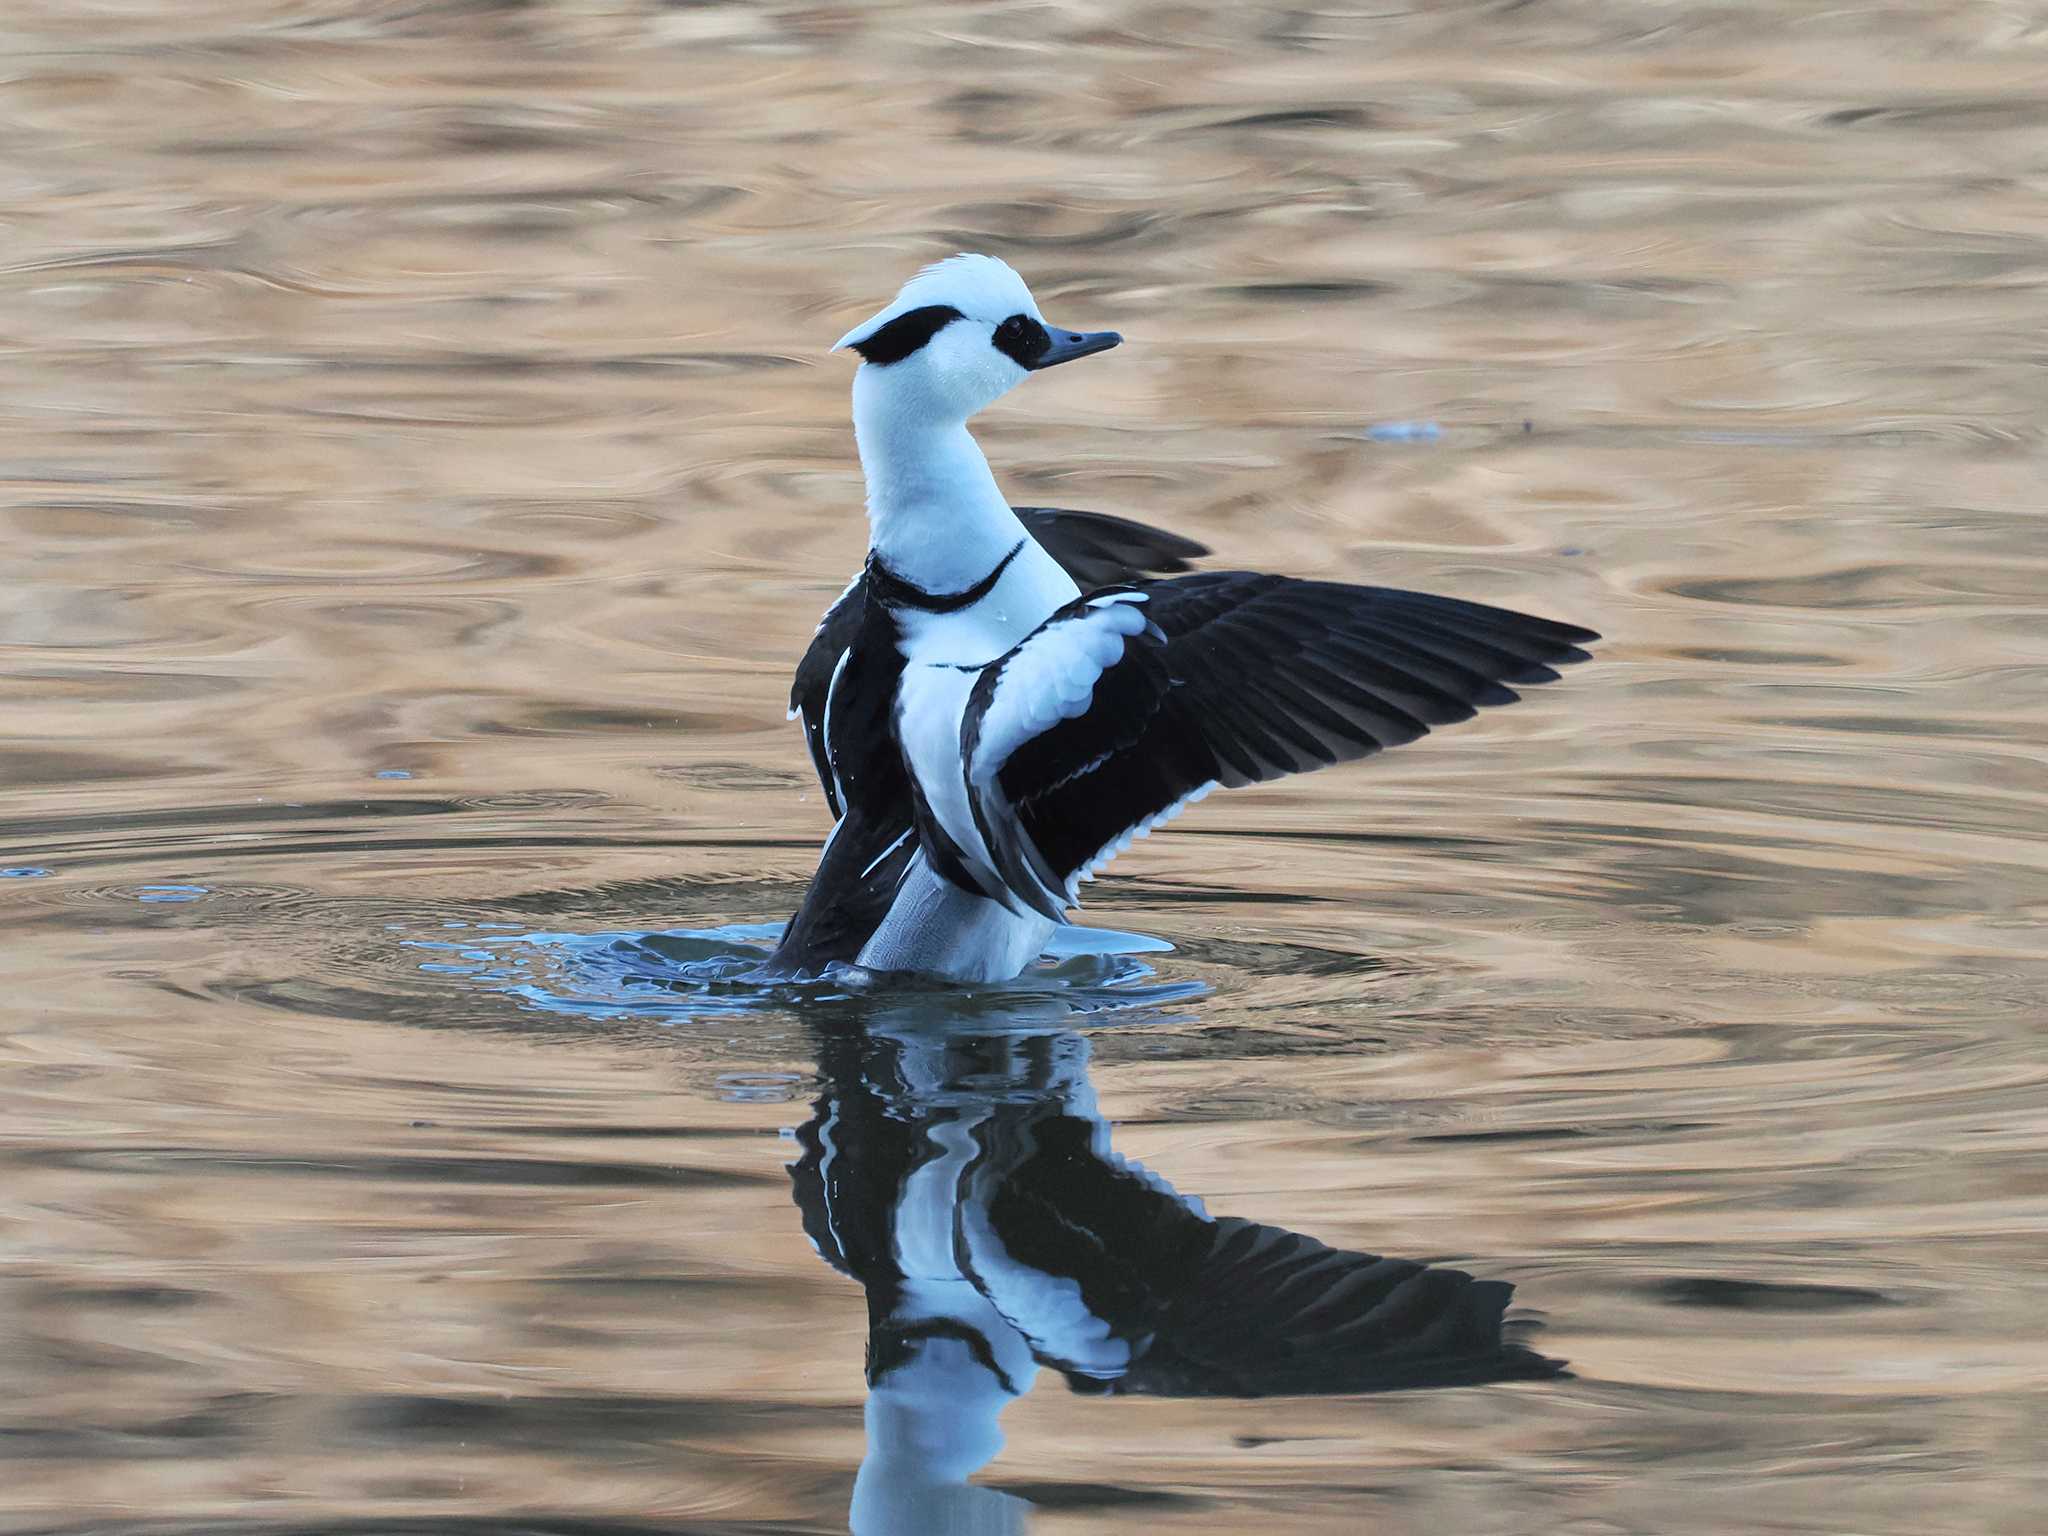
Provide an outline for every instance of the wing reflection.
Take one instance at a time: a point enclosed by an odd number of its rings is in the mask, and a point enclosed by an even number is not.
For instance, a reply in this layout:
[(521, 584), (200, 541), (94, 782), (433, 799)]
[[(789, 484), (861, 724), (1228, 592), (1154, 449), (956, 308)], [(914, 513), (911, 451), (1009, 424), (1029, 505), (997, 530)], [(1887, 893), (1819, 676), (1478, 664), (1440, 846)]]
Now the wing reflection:
[(1079, 1392), (1192, 1396), (1361, 1393), (1556, 1376), (1563, 1366), (1503, 1338), (1503, 1315), (1513, 1287), (1452, 1269), (1331, 1248), (1311, 1237), (1234, 1217), (1212, 1218), (1195, 1199), (1115, 1152), (1088, 1078), (1089, 1043), (1074, 1032), (1004, 1033), (951, 1031), (926, 1024), (842, 1030), (820, 1038), (818, 1059), (827, 1087), (798, 1136), (804, 1153), (792, 1169), (795, 1200), (821, 1257), (864, 1285), (869, 1305), (867, 1449), (852, 1499), (854, 1533), (1022, 1531), (1030, 1505), (1012, 1495), (966, 1482), (1001, 1450), (998, 1415), (1049, 1366)]

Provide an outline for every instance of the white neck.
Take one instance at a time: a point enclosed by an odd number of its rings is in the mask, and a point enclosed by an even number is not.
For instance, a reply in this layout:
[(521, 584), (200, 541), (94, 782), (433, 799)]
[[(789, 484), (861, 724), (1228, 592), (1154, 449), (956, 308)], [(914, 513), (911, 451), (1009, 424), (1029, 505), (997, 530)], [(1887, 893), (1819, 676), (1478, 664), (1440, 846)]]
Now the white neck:
[(854, 376), (853, 409), (856, 440), (866, 482), (871, 548), (899, 575), (929, 591), (946, 594), (979, 582), (1025, 535), (964, 421), (928, 408), (928, 400), (904, 397), (909, 380), (880, 378), (872, 365), (863, 365)]

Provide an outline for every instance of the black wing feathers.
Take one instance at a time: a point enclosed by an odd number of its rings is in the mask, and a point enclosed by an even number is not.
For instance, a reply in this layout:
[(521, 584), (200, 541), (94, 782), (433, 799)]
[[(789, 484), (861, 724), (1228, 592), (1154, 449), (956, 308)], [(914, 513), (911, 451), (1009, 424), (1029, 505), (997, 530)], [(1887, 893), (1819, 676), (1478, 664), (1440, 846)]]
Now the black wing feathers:
[(1084, 592), (1129, 581), (1144, 574), (1166, 575), (1192, 570), (1190, 562), (1209, 553), (1207, 547), (1184, 537), (1110, 515), (1047, 507), (1012, 508), (1031, 536), (1062, 566)]
[(1110, 1390), (1128, 1394), (1253, 1396), (1315, 1392), (1363, 1392), (1557, 1376), (1563, 1366), (1503, 1337), (1503, 1317), (1513, 1289), (1503, 1282), (1476, 1280), (1463, 1271), (1333, 1249), (1306, 1235), (1228, 1218), (1214, 1224), (1206, 1249), (1188, 1255), (1196, 1280), (1171, 1301), (1149, 1346)]
[(1133, 639), (1122, 662), (1105, 673), (1084, 716), (1057, 722), (1013, 753), (996, 778), (1045, 863), (1065, 877), (1085, 865), (1130, 829), (1210, 782), (1238, 786), (1368, 755), (1519, 697), (1508, 684), (1553, 680), (1555, 666), (1583, 659), (1591, 631), (1489, 606), (1413, 592), (1222, 571), (1145, 583), (1146, 612), (1166, 640)]
[(786, 975), (814, 974), (833, 962), (851, 960), (867, 942), (886, 915), (917, 848), (907, 814), (892, 806), (877, 815), (857, 800), (837, 826), (801, 906), (786, 928), (767, 967), (772, 973)]
[(822, 618), (812, 641), (800, 660), (792, 684), (789, 706), (801, 719), (810, 756), (835, 819), (844, 814), (845, 807), (840, 804), (824, 731), (826, 710), (831, 681), (840, 660), (857, 639), (865, 622), (865, 576), (846, 589)]
[(1087, 1123), (1065, 1117), (1037, 1125), (1038, 1151), (1011, 1173), (988, 1206), (992, 1226), (1013, 1260), (1074, 1282), (1088, 1311), (1132, 1347), (1132, 1359), (1121, 1376), (1090, 1378), (1053, 1359), (1076, 1390), (1178, 1396), (1355, 1393), (1558, 1375), (1563, 1366), (1503, 1336), (1503, 1318), (1513, 1287), (1458, 1270), (1330, 1247), (1308, 1235), (1234, 1218), (1208, 1219), (1129, 1171), (1110, 1166), (1086, 1146)]
[[(768, 966), (778, 972), (802, 974), (857, 955), (887, 911), (916, 850), (911, 821), (912, 790), (909, 775), (885, 725), (903, 662), (887, 635), (878, 632), (889, 622), (878, 608), (863, 619), (864, 631), (835, 658), (836, 686), (830, 679), (834, 755), (820, 762), (820, 773), (839, 818), (801, 907), (787, 928)], [(823, 729), (806, 717), (806, 735), (820, 740)], [(844, 790), (846, 805), (840, 806), (834, 782)]]

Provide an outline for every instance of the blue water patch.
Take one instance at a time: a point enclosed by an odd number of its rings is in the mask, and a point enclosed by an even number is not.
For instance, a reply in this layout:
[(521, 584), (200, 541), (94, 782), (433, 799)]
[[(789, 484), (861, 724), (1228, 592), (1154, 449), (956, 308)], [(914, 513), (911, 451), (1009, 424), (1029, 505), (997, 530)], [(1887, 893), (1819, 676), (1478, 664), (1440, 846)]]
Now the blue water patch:
[(512, 999), (522, 1008), (581, 1019), (639, 1019), (671, 1024), (795, 1009), (848, 1010), (868, 1019), (884, 1013), (894, 1025), (947, 1024), (966, 1018), (983, 1028), (1071, 1026), (1075, 1016), (1149, 1008), (1206, 994), (1205, 983), (1160, 981), (1142, 956), (1172, 952), (1170, 943), (1147, 936), (1079, 926), (1059, 929), (1041, 959), (1012, 982), (968, 986), (869, 973), (852, 966), (836, 968), (820, 979), (796, 983), (763, 975), (760, 968), (783, 930), (780, 923), (652, 931), (579, 933), (543, 931), (401, 941), (424, 955), (417, 967), (428, 974), (455, 977)]
[(1365, 429), (1365, 436), (1374, 442), (1395, 443), (1438, 442), (1443, 436), (1443, 428), (1434, 421), (1393, 421), (1374, 424)]
[(196, 885), (167, 884), (142, 886), (136, 888), (134, 893), (137, 900), (147, 903), (177, 903), (195, 901), (210, 893), (208, 888)]
[(37, 866), (16, 866), (0, 868), (0, 879), (24, 879), (48, 877), (54, 873), (51, 869)]
[(372, 777), (381, 780), (410, 780), (415, 777), (411, 771), (399, 769), (377, 770)]

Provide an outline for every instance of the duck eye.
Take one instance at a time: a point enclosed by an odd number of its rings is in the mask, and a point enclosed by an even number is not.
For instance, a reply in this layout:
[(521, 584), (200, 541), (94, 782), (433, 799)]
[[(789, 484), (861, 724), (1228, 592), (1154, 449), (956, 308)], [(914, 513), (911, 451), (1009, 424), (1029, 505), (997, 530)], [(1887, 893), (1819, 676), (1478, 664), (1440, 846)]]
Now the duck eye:
[(1004, 321), (999, 328), (998, 334), (1006, 338), (1013, 339), (1023, 335), (1024, 323), (1022, 316), (1013, 316)]

